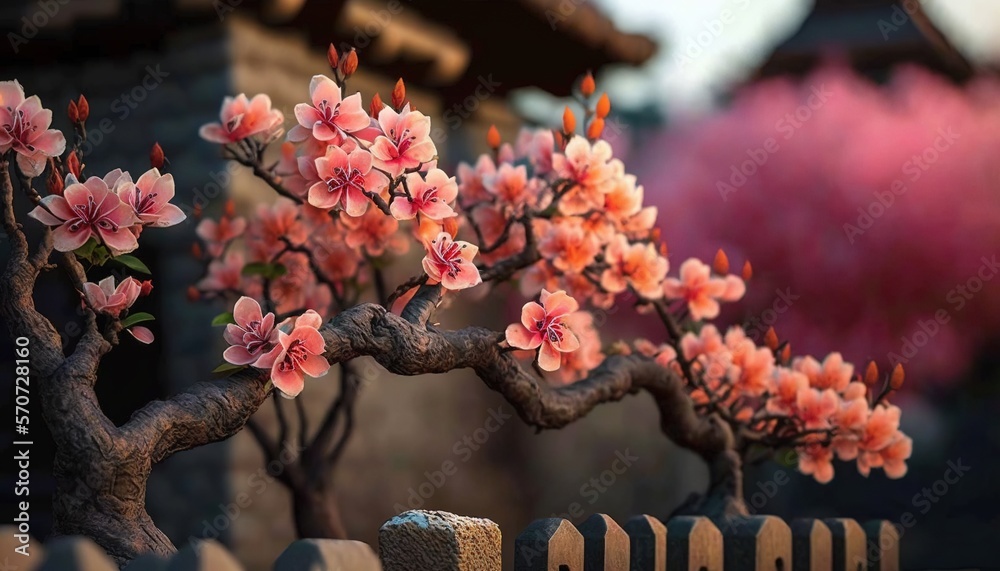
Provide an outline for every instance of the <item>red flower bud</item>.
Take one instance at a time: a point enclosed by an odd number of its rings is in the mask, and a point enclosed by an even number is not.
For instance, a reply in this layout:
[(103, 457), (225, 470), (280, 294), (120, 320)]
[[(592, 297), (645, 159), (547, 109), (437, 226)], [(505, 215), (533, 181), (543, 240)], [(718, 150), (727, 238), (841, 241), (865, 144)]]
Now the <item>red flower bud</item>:
[(372, 98), (369, 113), (371, 117), (377, 119), (378, 115), (385, 106), (379, 94), (376, 92)]
[(563, 133), (569, 134), (573, 134), (576, 129), (576, 121), (575, 116), (570, 108), (568, 106), (564, 108), (564, 110), (562, 119), (563, 123)]
[(76, 102), (71, 100), (68, 106), (67, 113), (69, 120), (74, 124), (78, 123), (80, 118), (79, 115), (79, 110)]
[(729, 272), (730, 266), (728, 258), (723, 250), (719, 249), (716, 254), (712, 266), (716, 274), (723, 275), (727, 275)]
[(606, 92), (600, 98), (596, 106), (595, 112), (598, 118), (606, 118), (610, 112), (611, 106), (610, 100)]
[(81, 123), (85, 122), (89, 117), (89, 112), (90, 110), (89, 103), (85, 97), (85, 96), (81, 94), (78, 99), (77, 105), (78, 109), (79, 116), (79, 120)]
[(599, 138), (603, 132), (605, 126), (604, 119), (596, 117), (592, 119), (587, 129), (587, 137), (592, 140), (595, 140)]
[(152, 168), (161, 169), (165, 162), (165, 157), (163, 149), (157, 141), (153, 146), (150, 152), (150, 161)]
[(351, 49), (342, 60), (340, 68), (344, 78), (348, 78), (355, 73), (358, 67), (358, 57), (355, 49), (351, 47)]
[(580, 90), (581, 94), (585, 97), (589, 97), (595, 92), (596, 86), (594, 78), (591, 72), (589, 70), (582, 80), (580, 86)]
[(66, 162), (66, 167), (69, 173), (73, 174), (78, 179), (82, 179), (82, 165), (79, 159), (78, 153), (75, 151), (71, 151), (68, 156)]
[(392, 93), (392, 104), (395, 109), (398, 110), (402, 108), (406, 97), (406, 92), (405, 85), (401, 77), (399, 78), (394, 87)]
[(487, 143), (491, 149), (498, 149), (501, 144), (501, 137), (499, 132), (495, 125), (491, 125), (487, 133)]
[(744, 264), (742, 270), (742, 274), (741, 276), (744, 281), (749, 281), (752, 277), (753, 274), (752, 267), (748, 259)]
[(64, 185), (64, 180), (60, 173), (56, 168), (54, 158), (49, 158), (49, 173), (46, 182), (47, 189), (50, 195), (63, 195)]
[(894, 390), (899, 390), (902, 386), (904, 382), (905, 378), (905, 373), (903, 367), (901, 363), (897, 363), (892, 372), (890, 379), (890, 387)]
[(189, 286), (187, 290), (187, 296), (188, 300), (193, 302), (199, 300), (201, 296), (200, 291), (194, 286)]
[(877, 365), (874, 361), (870, 361), (867, 366), (865, 372), (864, 379), (864, 383), (870, 386), (875, 384), (878, 380), (878, 376), (879, 374)]
[(773, 351), (775, 351), (779, 344), (779, 339), (773, 326), (768, 328), (767, 332), (765, 334), (764, 339), (765, 345)]
[(191, 248), (191, 253), (195, 259), (200, 259), (203, 257), (203, 250), (201, 246), (198, 242), (193, 242)]
[(339, 55), (336, 48), (332, 42), (329, 46), (327, 54), (328, 61), (332, 69), (337, 69), (339, 62)]
[(151, 280), (145, 280), (140, 283), (141, 287), (140, 296), (146, 296), (150, 295), (150, 294), (153, 289), (153, 285)]
[(227, 217), (231, 218), (235, 216), (235, 202), (231, 199), (226, 201), (224, 212)]

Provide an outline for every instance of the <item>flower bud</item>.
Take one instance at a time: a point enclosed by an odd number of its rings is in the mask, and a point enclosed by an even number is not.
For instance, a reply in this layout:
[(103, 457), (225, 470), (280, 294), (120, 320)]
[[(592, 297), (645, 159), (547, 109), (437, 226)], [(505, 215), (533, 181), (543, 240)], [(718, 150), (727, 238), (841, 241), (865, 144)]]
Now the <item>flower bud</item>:
[(870, 361), (865, 369), (864, 380), (865, 385), (871, 386), (877, 383), (879, 374), (877, 365), (874, 361)]
[(611, 108), (610, 100), (606, 92), (599, 99), (595, 111), (597, 117), (602, 118), (606, 118), (610, 112)]
[(150, 294), (153, 289), (153, 285), (151, 280), (145, 280), (140, 283), (141, 287), (140, 292), (140, 296), (146, 296), (150, 295)]
[(192, 214), (195, 219), (201, 219), (203, 212), (202, 206), (199, 204), (195, 204), (193, 208)]
[(576, 120), (574, 115), (571, 109), (567, 106), (565, 107), (562, 119), (563, 123), (563, 133), (567, 134), (567, 135), (575, 133), (576, 127)]
[(406, 92), (405, 85), (401, 77), (399, 78), (394, 87), (392, 93), (392, 104), (395, 109), (398, 110), (402, 109), (406, 96)]
[(76, 102), (71, 100), (68, 106), (67, 114), (71, 123), (75, 124), (79, 122), (79, 111)]
[(769, 327), (764, 336), (765, 345), (773, 351), (777, 349), (779, 345), (779, 339), (776, 333), (773, 327)]
[(351, 48), (340, 63), (340, 69), (345, 79), (349, 77), (355, 73), (358, 67), (358, 57), (355, 49)]
[(235, 202), (231, 199), (226, 201), (224, 211), (227, 217), (231, 218), (235, 216)]
[(339, 63), (339, 55), (337, 50), (333, 43), (331, 43), (328, 48), (327, 55), (329, 64), (332, 69), (337, 70)]
[(68, 156), (66, 162), (67, 171), (72, 174), (78, 179), (82, 179), (82, 166), (77, 151), (71, 151)]
[(150, 161), (152, 168), (162, 169), (165, 162), (165, 157), (163, 149), (157, 141), (153, 146), (150, 152)]
[(581, 94), (585, 97), (589, 97), (595, 92), (596, 86), (594, 78), (591, 72), (589, 70), (581, 81), (580, 88)]
[(905, 378), (905, 373), (903, 367), (901, 363), (897, 363), (892, 372), (889, 383), (891, 388), (894, 390), (899, 390), (903, 386)]
[(790, 344), (787, 342), (781, 352), (781, 362), (788, 363), (791, 359), (791, 351)]
[(83, 123), (89, 118), (89, 110), (90, 112), (89, 103), (85, 97), (85, 96), (81, 94), (78, 99), (77, 104), (79, 119), (80, 122)]
[(49, 172), (46, 182), (48, 194), (62, 196), (65, 184), (64, 180), (56, 166), (54, 158), (49, 158)]
[(443, 230), (449, 234), (454, 238), (457, 237), (459, 226), (459, 220), (457, 216), (451, 216), (453, 217), (445, 218), (442, 222)]
[(495, 150), (499, 148), (501, 143), (501, 137), (499, 132), (495, 125), (491, 125), (487, 133), (487, 142), (490, 148)]
[(187, 300), (194, 302), (200, 300), (201, 295), (198, 289), (194, 286), (189, 286), (187, 290)]
[(722, 249), (719, 249), (714, 258), (712, 267), (714, 272), (719, 275), (728, 275), (730, 268), (728, 257)]
[(604, 120), (596, 116), (590, 123), (587, 130), (587, 137), (592, 140), (598, 139), (601, 135), (604, 129)]
[(370, 105), (369, 114), (373, 118), (377, 119), (379, 114), (385, 105), (377, 91), (372, 98)]
[(753, 274), (752, 267), (748, 259), (744, 264), (742, 270), (741, 276), (744, 281), (749, 281), (752, 277)]
[(191, 252), (192, 256), (196, 259), (201, 259), (203, 256), (203, 250), (201, 245), (197, 242), (193, 242), (191, 248)]

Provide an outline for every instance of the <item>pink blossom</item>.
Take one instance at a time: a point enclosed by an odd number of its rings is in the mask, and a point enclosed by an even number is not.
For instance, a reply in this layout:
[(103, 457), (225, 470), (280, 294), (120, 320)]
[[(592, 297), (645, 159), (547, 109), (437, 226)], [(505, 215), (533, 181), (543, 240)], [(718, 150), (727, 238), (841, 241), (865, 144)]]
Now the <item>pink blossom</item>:
[(811, 388), (799, 391), (796, 400), (796, 414), (804, 423), (806, 430), (830, 428), (830, 419), (839, 409), (839, 400), (835, 392), (829, 389), (821, 390)]
[(575, 311), (565, 316), (564, 321), (565, 326), (578, 337), (580, 344), (578, 350), (559, 353), (560, 357), (559, 378), (563, 383), (570, 383), (586, 377), (587, 373), (600, 365), (604, 358), (599, 335), (594, 323), (593, 315), (586, 311)]
[(173, 178), (171, 174), (161, 175), (158, 169), (153, 168), (142, 175), (135, 183), (130, 182), (130, 176), (115, 187), (116, 192), (120, 199), (131, 207), (142, 224), (157, 227), (168, 227), (178, 224), (186, 218), (185, 214), (175, 205), (168, 203), (175, 195)]
[(356, 217), (366, 213), (370, 200), (366, 193), (376, 194), (389, 183), (384, 175), (372, 169), (373, 155), (367, 151), (359, 148), (348, 153), (338, 146), (330, 145), (325, 156), (316, 159), (315, 164), (319, 180), (308, 189), (308, 202), (315, 207), (329, 210), (341, 205), (348, 215)]
[(485, 154), (480, 156), (474, 167), (464, 162), (458, 164), (457, 170), (459, 185), (459, 189), (463, 204), (469, 205), (491, 200), (492, 196), (485, 186), (484, 179), (488, 176), (496, 172), (496, 166), (490, 156)]
[(378, 121), (384, 135), (377, 137), (370, 148), (376, 166), (396, 177), (408, 169), (414, 169), (433, 159), (437, 152), (434, 142), (430, 139), (430, 119), (418, 111), (411, 111), (408, 104), (398, 113), (389, 106), (384, 107), (379, 114)]
[(141, 290), (140, 282), (131, 277), (127, 277), (119, 283), (116, 288), (113, 275), (103, 279), (99, 283), (87, 282), (83, 284), (85, 297), (89, 305), (95, 312), (104, 313), (117, 318), (122, 312), (130, 307), (139, 297)]
[(356, 132), (369, 127), (370, 119), (363, 108), (360, 92), (342, 99), (341, 87), (325, 75), (315, 75), (310, 82), (310, 97), (312, 104), (300, 103), (295, 106), (294, 113), (299, 124), (291, 129), (288, 134), (288, 140), (301, 143), (310, 134), (317, 140), (335, 143), (343, 139), (344, 134)]
[(556, 269), (566, 272), (579, 274), (594, 261), (595, 257), (600, 253), (601, 245), (597, 237), (584, 229), (582, 221), (579, 217), (561, 217), (550, 221), (538, 219), (534, 220), (536, 236), (540, 236), (538, 250), (542, 257), (549, 260)]
[(316, 378), (326, 374), (331, 366), (324, 355), (325, 341), (318, 330), (322, 323), (322, 317), (315, 311), (309, 310), (296, 319), (291, 333), (278, 330), (278, 343), (274, 349), (257, 360), (255, 366), (259, 368), (270, 368), (272, 382), (283, 396), (290, 398), (297, 396), (303, 389), (305, 375)]
[(540, 191), (539, 179), (529, 179), (525, 165), (514, 166), (510, 164), (501, 164), (498, 170), (494, 173), (485, 175), (483, 180), (486, 190), (492, 195), (498, 198), (505, 204), (512, 206), (516, 211), (520, 211), (525, 206), (535, 207), (538, 203), (538, 195)]
[(516, 144), (516, 156), (521, 157), (527, 157), (534, 170), (535, 176), (542, 176), (552, 171), (552, 159), (554, 147), (554, 136), (552, 131), (548, 129), (521, 129)]
[(559, 203), (560, 212), (566, 215), (581, 214), (604, 205), (604, 195), (614, 189), (616, 168), (611, 165), (612, 149), (606, 141), (600, 140), (591, 145), (585, 138), (576, 136), (570, 140), (563, 153), (555, 153), (552, 157), (553, 169), (559, 178), (567, 180), (572, 186)]
[(222, 258), (214, 259), (208, 264), (207, 275), (197, 284), (201, 290), (221, 292), (230, 291), (243, 291), (243, 278), (242, 271), (245, 264), (242, 253), (231, 251)]
[(649, 243), (629, 244), (626, 236), (618, 235), (605, 248), (605, 262), (610, 266), (601, 275), (601, 286), (610, 293), (622, 293), (629, 285), (641, 296), (648, 299), (660, 299), (663, 295), (663, 281), (668, 271), (668, 262), (666, 258), (659, 255), (655, 247)]
[(385, 215), (379, 210), (374, 208), (357, 218), (344, 217), (341, 221), (346, 230), (345, 242), (348, 246), (357, 250), (364, 250), (369, 256), (381, 256), (387, 251), (396, 254), (405, 253), (409, 247), (409, 242), (404, 235), (398, 233), (399, 223), (395, 218)]
[(776, 367), (770, 390), (770, 396), (766, 404), (766, 411), (772, 414), (794, 415), (799, 393), (807, 389), (809, 385), (806, 376), (799, 372), (783, 367)]
[(412, 198), (404, 196), (396, 196), (391, 205), (392, 215), (399, 220), (411, 220), (419, 214), (433, 220), (439, 221), (456, 215), (450, 204), (457, 198), (458, 190), (454, 177), (449, 177), (444, 171), (435, 168), (429, 170), (426, 175), (426, 179), (418, 173), (407, 174), (405, 179), (407, 187)]
[(281, 196), (271, 205), (258, 205), (248, 233), (247, 242), (253, 256), (263, 260), (268, 260), (286, 248), (286, 240), (294, 246), (302, 245), (306, 240), (308, 232), (300, 217), (300, 207), (290, 199)]
[(521, 322), (509, 325), (504, 333), (510, 347), (529, 350), (539, 349), (538, 364), (544, 371), (554, 371), (559, 369), (562, 359), (560, 354), (574, 351), (580, 348), (580, 341), (566, 322), (566, 316), (578, 310), (578, 302), (561, 290), (551, 293), (543, 289), (540, 298), (541, 303), (529, 302), (522, 307)]
[(847, 389), (853, 376), (854, 369), (853, 365), (844, 361), (840, 353), (835, 352), (829, 354), (821, 364), (811, 356), (796, 358), (793, 362), (793, 367), (807, 376), (812, 387), (820, 389), (832, 388), (836, 391), (841, 392)]
[(4, 154), (13, 149), (17, 155), (17, 163), (22, 173), (28, 177), (38, 176), (44, 170), (47, 158), (60, 156), (64, 152), (66, 144), (65, 138), (61, 131), (49, 128), (52, 117), (52, 111), (42, 107), (40, 99), (35, 95), (26, 99), (21, 85), (15, 80), (0, 82), (0, 154)]
[(422, 266), (429, 277), (436, 282), (440, 282), (443, 287), (450, 290), (457, 290), (469, 288), (481, 283), (482, 281), (478, 268), (471, 262), (478, 251), (478, 247), (467, 242), (453, 240), (452, 236), (446, 232), (440, 232), (436, 238), (426, 245), (427, 254), (422, 261)]
[(668, 299), (682, 299), (686, 301), (692, 318), (696, 320), (717, 318), (720, 309), (719, 301), (735, 301), (742, 297), (745, 292), (745, 283), (737, 276), (727, 276), (723, 278), (712, 278), (710, 267), (697, 259), (691, 257), (680, 266), (680, 279), (668, 278), (663, 282), (664, 293)]
[(833, 456), (832, 450), (828, 447), (813, 443), (803, 446), (797, 448), (798, 458), (798, 467), (800, 472), (806, 475), (812, 475), (818, 483), (825, 484), (832, 480), (834, 473), (832, 462)]
[(206, 242), (207, 250), (209, 254), (216, 257), (221, 255), (228, 243), (243, 234), (247, 227), (247, 221), (244, 217), (229, 218), (224, 216), (218, 221), (206, 218), (201, 221), (196, 228), (196, 234)]
[[(28, 214), (46, 225), (56, 227), (53, 232), (54, 248), (64, 252), (72, 251), (83, 246), (92, 236), (103, 242), (114, 255), (133, 251), (138, 247), (136, 236), (128, 229), (139, 221), (132, 208), (110, 190), (108, 182), (98, 177), (91, 177), (85, 183), (73, 182), (66, 187), (62, 196), (50, 195), (43, 198), (41, 204)], [(121, 176), (119, 170), (108, 175), (115, 181)]]
[(267, 94), (258, 94), (249, 100), (244, 93), (234, 97), (225, 97), (220, 112), (221, 122), (203, 125), (200, 129), (199, 134), (205, 140), (221, 144), (230, 144), (260, 134), (269, 139), (277, 136), (284, 121), (284, 116), (280, 110), (271, 108), (271, 100)]
[(250, 297), (242, 296), (234, 305), (233, 316), (236, 323), (227, 325), (224, 335), (225, 340), (231, 345), (224, 352), (223, 357), (226, 361), (235, 365), (254, 365), (258, 360), (275, 347), (277, 340), (278, 332), (275, 328), (275, 316), (272, 312), (264, 315), (258, 302)]

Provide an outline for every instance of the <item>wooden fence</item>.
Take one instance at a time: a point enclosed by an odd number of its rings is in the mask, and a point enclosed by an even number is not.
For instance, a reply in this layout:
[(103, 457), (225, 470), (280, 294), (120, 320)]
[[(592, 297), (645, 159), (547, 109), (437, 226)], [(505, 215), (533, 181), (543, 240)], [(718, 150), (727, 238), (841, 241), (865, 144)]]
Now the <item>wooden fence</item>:
[[(621, 525), (606, 515), (596, 514), (577, 526), (564, 519), (543, 519), (535, 521), (519, 534), (507, 564), (517, 571), (751, 571), (897, 571), (899, 567), (899, 537), (889, 521), (872, 521), (862, 525), (851, 519), (804, 519), (787, 522), (773, 516), (750, 517), (719, 526), (701, 517), (676, 517), (664, 523), (648, 515), (635, 516)], [(413, 510), (390, 519), (380, 528), (378, 556), (366, 543), (344, 540), (310, 539), (294, 541), (273, 563), (273, 571), (500, 571), (504, 566), (501, 551), (501, 531), (495, 523), (486, 519), (463, 517), (445, 512)], [(13, 527), (0, 528), (0, 542), (6, 567), (20, 571), (113, 571), (118, 569), (107, 555), (89, 539), (78, 537), (60, 537), (43, 546), (33, 542), (30, 558), (13, 552), (19, 542)], [(124, 568), (129, 571), (240, 571), (244, 568), (220, 543), (208, 540), (184, 547), (169, 560), (144, 555)]]

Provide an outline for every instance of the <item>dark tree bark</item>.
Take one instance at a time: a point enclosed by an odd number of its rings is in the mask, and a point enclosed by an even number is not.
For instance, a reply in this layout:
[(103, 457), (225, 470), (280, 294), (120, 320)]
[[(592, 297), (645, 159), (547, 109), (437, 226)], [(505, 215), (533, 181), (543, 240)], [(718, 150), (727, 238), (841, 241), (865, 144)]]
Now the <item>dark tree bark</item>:
[[(89, 535), (121, 565), (147, 551), (165, 555), (175, 550), (167, 538), (156, 528), (144, 508), (147, 479), (154, 464), (177, 452), (228, 438), (240, 430), (269, 395), (265, 371), (243, 370), (223, 380), (202, 382), (165, 401), (153, 401), (139, 410), (122, 427), (114, 426), (102, 412), (94, 391), (100, 359), (117, 344), (120, 323), (86, 312), (86, 331), (71, 355), (63, 355), (57, 329), (35, 309), (32, 291), (39, 272), (48, 268), (53, 246), (48, 229), (33, 255), (14, 215), (12, 185), (5, 156), (0, 165), (3, 228), (11, 243), (11, 254), (0, 282), (0, 314), (12, 337), (26, 337), (30, 340), (32, 373), (43, 413), (56, 443), (56, 533)], [(362, 356), (371, 356), (389, 372), (409, 376), (472, 368), (488, 387), (504, 396), (525, 422), (540, 429), (557, 429), (588, 414), (596, 406), (643, 390), (650, 394), (660, 410), (660, 428), (674, 442), (699, 454), (712, 468), (713, 489), (739, 494), (739, 464), (729, 427), (717, 417), (698, 415), (686, 391), (682, 377), (640, 355), (609, 357), (583, 381), (553, 389), (522, 367), (500, 344), (504, 334), (477, 327), (445, 332), (427, 324), (442, 296), (441, 287), (423, 285), (399, 316), (374, 303), (359, 304), (337, 315), (321, 328), (330, 364), (345, 363)], [(301, 493), (296, 504), (320, 504), (302, 511), (302, 532), (315, 521), (318, 529), (343, 530), (328, 500)], [(58, 263), (79, 291), (85, 274), (73, 254), (56, 254)], [(283, 472), (285, 479), (314, 477), (324, 463), (311, 463)], [(38, 199), (27, 180), (24, 191), (37, 203)], [(277, 448), (268, 447), (266, 454), (277, 454)]]

